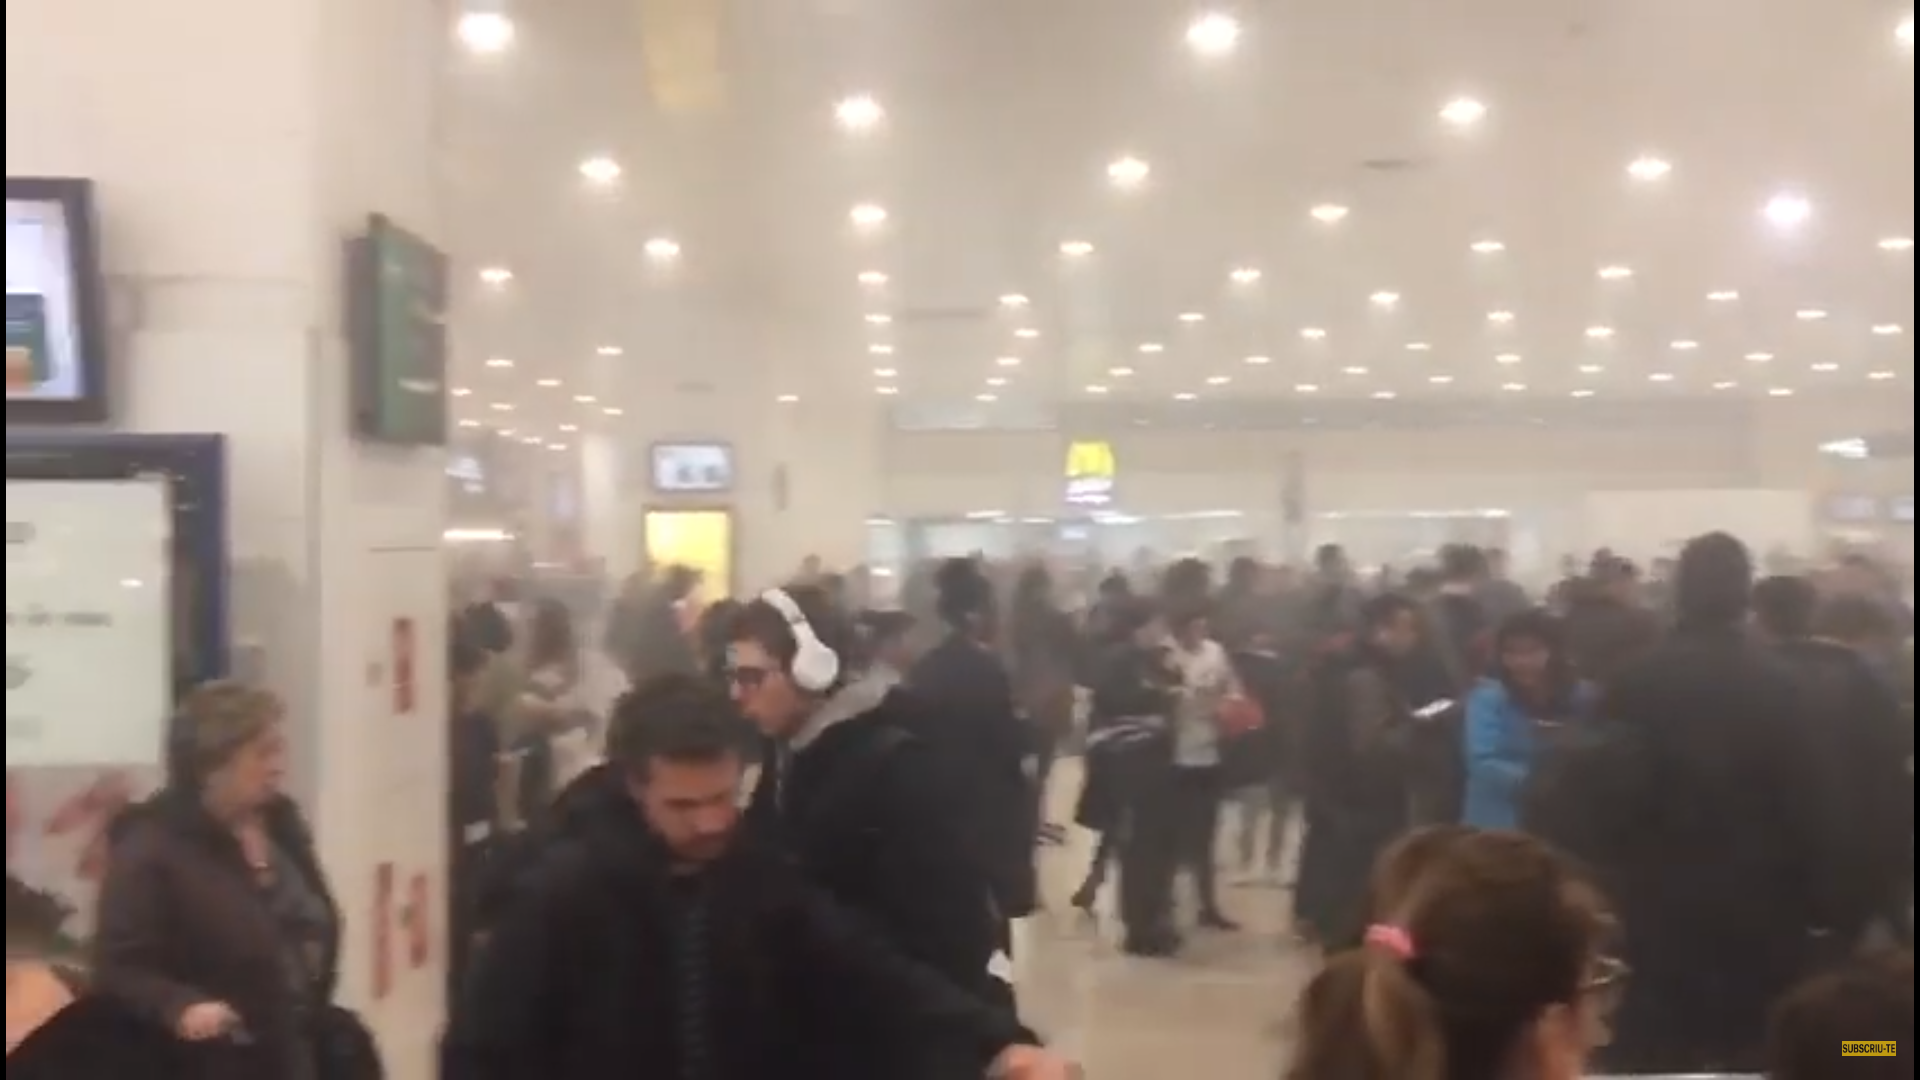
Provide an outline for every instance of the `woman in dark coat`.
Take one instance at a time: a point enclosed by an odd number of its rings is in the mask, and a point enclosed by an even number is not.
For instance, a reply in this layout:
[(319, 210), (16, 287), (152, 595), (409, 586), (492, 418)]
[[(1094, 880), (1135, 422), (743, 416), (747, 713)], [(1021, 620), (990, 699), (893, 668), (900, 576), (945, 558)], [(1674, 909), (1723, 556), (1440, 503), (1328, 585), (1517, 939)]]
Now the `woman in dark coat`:
[(100, 897), (93, 967), (99, 991), (174, 1034), (183, 1047), (184, 1076), (190, 1080), (321, 1080), (321, 1054), (331, 1045), (332, 1000), (337, 974), (341, 922), (299, 807), (280, 792), (287, 764), (281, 705), (270, 693), (221, 681), (191, 691), (174, 723), (167, 788), (121, 823)]

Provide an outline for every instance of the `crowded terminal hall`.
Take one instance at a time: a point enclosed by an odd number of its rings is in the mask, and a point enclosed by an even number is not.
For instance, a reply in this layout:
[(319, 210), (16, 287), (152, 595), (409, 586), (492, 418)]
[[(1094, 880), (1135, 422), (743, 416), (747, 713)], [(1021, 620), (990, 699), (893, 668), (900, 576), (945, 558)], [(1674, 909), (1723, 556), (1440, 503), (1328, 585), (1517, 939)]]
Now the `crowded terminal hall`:
[(1911, 0), (1293, 0), (7, 0), (7, 1080), (1910, 1080), (1914, 1075), (1914, 92)]

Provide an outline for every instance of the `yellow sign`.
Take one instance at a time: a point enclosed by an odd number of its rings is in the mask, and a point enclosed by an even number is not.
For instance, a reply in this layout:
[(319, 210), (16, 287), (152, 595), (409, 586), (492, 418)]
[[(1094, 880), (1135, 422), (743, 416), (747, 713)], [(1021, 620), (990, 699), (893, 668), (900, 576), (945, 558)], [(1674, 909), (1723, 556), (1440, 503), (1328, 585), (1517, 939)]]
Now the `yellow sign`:
[(1897, 1057), (1897, 1044), (1892, 1041), (1843, 1041), (1841, 1045), (1841, 1057)]
[(1084, 506), (1104, 506), (1112, 502), (1115, 479), (1117, 473), (1115, 456), (1110, 443), (1103, 441), (1076, 441), (1069, 444), (1065, 466), (1066, 500), (1069, 504)]

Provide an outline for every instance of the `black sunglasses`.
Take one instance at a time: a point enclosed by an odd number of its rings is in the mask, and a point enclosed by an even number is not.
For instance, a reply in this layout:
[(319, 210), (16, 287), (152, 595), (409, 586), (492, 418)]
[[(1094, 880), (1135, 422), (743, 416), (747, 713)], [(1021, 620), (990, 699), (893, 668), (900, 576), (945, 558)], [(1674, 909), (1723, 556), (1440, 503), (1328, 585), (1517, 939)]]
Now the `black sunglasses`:
[(772, 673), (769, 669), (748, 665), (728, 666), (725, 672), (725, 677), (730, 684), (743, 690), (755, 690), (765, 683)]

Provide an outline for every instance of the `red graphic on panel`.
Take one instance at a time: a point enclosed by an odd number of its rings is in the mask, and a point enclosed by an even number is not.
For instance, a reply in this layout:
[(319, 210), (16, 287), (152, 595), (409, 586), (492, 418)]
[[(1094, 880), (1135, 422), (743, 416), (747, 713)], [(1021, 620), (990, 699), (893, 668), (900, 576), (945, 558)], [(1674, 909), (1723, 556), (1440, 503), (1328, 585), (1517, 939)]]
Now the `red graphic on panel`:
[(84, 837), (74, 874), (81, 881), (97, 881), (104, 875), (109, 846), (109, 831), (113, 822), (133, 800), (132, 782), (124, 772), (104, 772), (90, 784), (56, 808), (43, 827), (43, 834), (49, 838), (60, 838), (79, 834)]
[(421, 970), (430, 960), (431, 909), (429, 904), (430, 892), (429, 881), (426, 873), (414, 873), (409, 881), (406, 906), (403, 915), (404, 930), (407, 936), (408, 963), (412, 970)]
[(417, 644), (414, 620), (408, 617), (398, 617), (393, 620), (391, 631), (393, 706), (396, 715), (409, 715), (414, 711), (416, 703), (416, 670)]
[(395, 899), (396, 871), (393, 863), (381, 863), (376, 869), (373, 892), (372, 947), (374, 952), (372, 969), (373, 997), (375, 1001), (382, 1001), (391, 993), (393, 985), (393, 934)]

